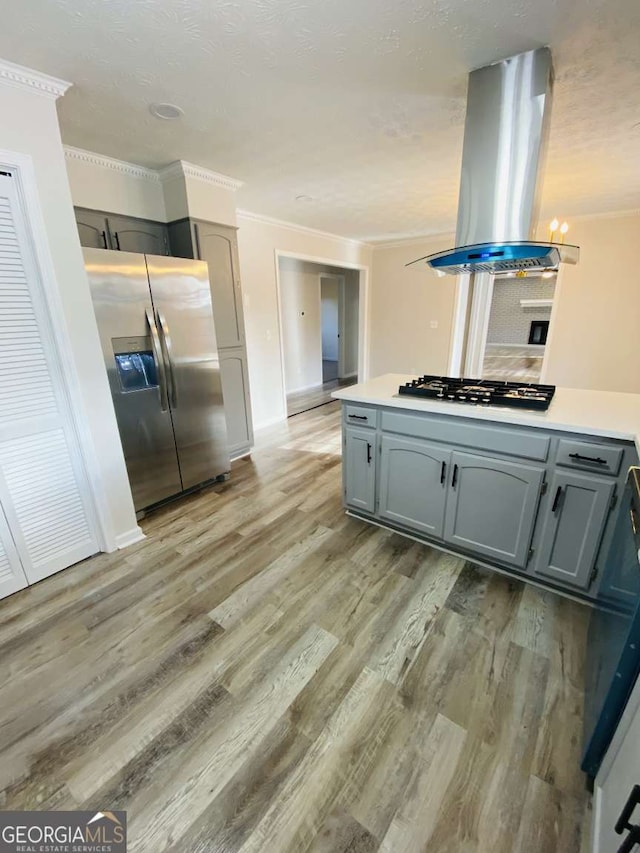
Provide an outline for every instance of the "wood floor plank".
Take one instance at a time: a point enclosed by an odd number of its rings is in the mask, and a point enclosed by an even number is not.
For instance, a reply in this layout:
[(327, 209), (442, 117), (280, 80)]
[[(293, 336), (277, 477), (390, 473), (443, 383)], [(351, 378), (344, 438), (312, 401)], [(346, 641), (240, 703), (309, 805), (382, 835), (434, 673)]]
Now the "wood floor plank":
[(232, 478), (160, 509), (141, 521), (147, 538), (120, 552), (95, 557), (0, 602), (0, 809), (124, 808), (128, 813), (130, 850), (140, 853), (237, 853), (240, 849), (272, 853), (372, 853), (380, 848), (455, 853), (586, 850), (590, 802), (579, 767), (587, 609), (347, 516), (342, 508), (340, 406), (334, 402), (259, 433), (253, 454), (232, 464)]
[[(276, 850), (286, 853), (307, 849), (317, 834), (342, 787), (349, 783), (354, 784), (354, 776), (366, 774), (368, 758), (378, 745), (373, 737), (368, 738), (367, 753), (364, 757), (354, 749), (354, 744), (367, 733), (369, 726), (384, 713), (385, 705), (393, 695), (390, 686), (377, 674), (365, 669), (341, 703), (323, 731), (311, 746), (300, 764), (289, 778), (278, 802), (272, 806), (241, 848), (241, 853), (261, 853), (266, 850)], [(350, 763), (349, 756), (355, 756)]]
[[(174, 767), (170, 779), (164, 774), (144, 790), (131, 822), (133, 838), (132, 853), (146, 849), (153, 849), (159, 853), (179, 841), (193, 823), (234, 777), (244, 764), (260, 752), (261, 746), (271, 730), (306, 683), (310, 680), (338, 641), (320, 628), (309, 629), (291, 649), (271, 678), (264, 682), (217, 727), (206, 740)], [(185, 808), (184, 795), (188, 796), (188, 808)]]
[(419, 853), (428, 847), (430, 838), (437, 821), (442, 804), (446, 797), (448, 788), (461, 755), (467, 732), (443, 716), (438, 714), (429, 733), (413, 772), (412, 778), (404, 792), (402, 801), (380, 847), (380, 853)]

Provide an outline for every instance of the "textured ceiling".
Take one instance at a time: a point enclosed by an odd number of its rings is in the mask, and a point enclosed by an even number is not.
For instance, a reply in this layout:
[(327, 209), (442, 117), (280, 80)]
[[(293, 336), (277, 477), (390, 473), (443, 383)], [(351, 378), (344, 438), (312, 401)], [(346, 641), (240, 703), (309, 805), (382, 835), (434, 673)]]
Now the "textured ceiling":
[[(1, 0), (0, 57), (70, 80), (76, 84), (58, 104), (65, 143), (153, 168), (181, 158), (245, 181), (237, 199), (241, 208), (348, 236), (377, 239), (454, 230), (465, 106), (466, 76), (470, 69), (526, 49), (550, 43), (557, 71), (543, 205), (546, 212), (566, 216), (640, 207), (640, 0), (327, 0)], [(184, 118), (171, 124), (150, 117), (148, 104), (155, 101), (171, 101), (184, 108)], [(295, 201), (303, 193), (314, 201)]]

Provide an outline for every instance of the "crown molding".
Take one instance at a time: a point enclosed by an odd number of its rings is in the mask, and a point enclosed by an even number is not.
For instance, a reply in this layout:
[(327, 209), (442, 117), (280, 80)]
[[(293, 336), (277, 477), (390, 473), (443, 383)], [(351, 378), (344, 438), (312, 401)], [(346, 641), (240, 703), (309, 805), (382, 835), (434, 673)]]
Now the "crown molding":
[(23, 66), (0, 59), (0, 83), (5, 83), (9, 85), (25, 89), (53, 99), (63, 96), (70, 87), (72, 83), (63, 80)]
[(320, 237), (344, 243), (349, 243), (359, 247), (373, 248), (372, 244), (365, 241), (339, 235), (271, 217), (238, 208), (236, 212), (239, 219), (258, 222), (264, 224), (285, 228), (306, 234)]
[(178, 177), (187, 177), (230, 190), (235, 191), (243, 186), (243, 182), (221, 174), (182, 160), (178, 160), (159, 170), (159, 177), (162, 182), (174, 179)]
[(370, 244), (374, 250), (381, 249), (387, 249), (418, 246), (433, 241), (441, 239), (447, 241), (448, 245), (454, 245), (454, 230), (447, 232), (431, 232), (420, 235), (414, 235), (387, 240), (370, 238)]
[(76, 160), (96, 166), (118, 172), (136, 178), (149, 181), (156, 183), (160, 183), (160, 176), (157, 171), (124, 161), (65, 145), (64, 147), (65, 157), (70, 160)]

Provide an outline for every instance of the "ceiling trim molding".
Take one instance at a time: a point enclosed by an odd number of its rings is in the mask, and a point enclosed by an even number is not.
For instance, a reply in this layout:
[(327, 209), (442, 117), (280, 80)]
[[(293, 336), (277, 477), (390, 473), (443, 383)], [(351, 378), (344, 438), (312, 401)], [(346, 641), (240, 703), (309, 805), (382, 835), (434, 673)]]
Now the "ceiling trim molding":
[(76, 160), (96, 166), (118, 172), (122, 174), (156, 183), (160, 183), (160, 177), (157, 171), (150, 169), (131, 163), (70, 146), (64, 145), (65, 158), (72, 160)]
[(426, 233), (422, 235), (416, 235), (387, 240), (377, 238), (375, 242), (371, 239), (370, 244), (374, 250), (381, 249), (388, 249), (423, 245), (428, 242), (446, 238), (452, 246), (454, 242), (454, 231), (448, 232)]
[(229, 190), (236, 191), (245, 184), (241, 181), (230, 177), (182, 160), (178, 160), (159, 170), (159, 174), (160, 180), (164, 182), (179, 177), (187, 177), (224, 188)]
[(237, 209), (236, 213), (238, 218), (246, 220), (274, 226), (281, 227), (307, 234), (367, 248), (373, 248), (372, 244), (365, 241), (339, 235), (271, 217), (242, 209)]
[(53, 99), (63, 96), (70, 87), (72, 83), (8, 61), (0, 59), (0, 83), (3, 83), (28, 90)]

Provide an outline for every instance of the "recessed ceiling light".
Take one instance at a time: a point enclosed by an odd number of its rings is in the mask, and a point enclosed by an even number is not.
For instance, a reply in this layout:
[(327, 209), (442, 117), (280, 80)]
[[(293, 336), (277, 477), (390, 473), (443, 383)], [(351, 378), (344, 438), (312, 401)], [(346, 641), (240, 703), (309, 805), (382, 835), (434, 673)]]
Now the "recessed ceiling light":
[(295, 197), (295, 200), (299, 202), (310, 202), (314, 201), (314, 198), (310, 196), (305, 194), (302, 194)]
[(180, 118), (183, 114), (183, 110), (179, 107), (173, 104), (167, 103), (152, 103), (149, 107), (151, 114), (157, 118), (164, 120), (175, 120)]

